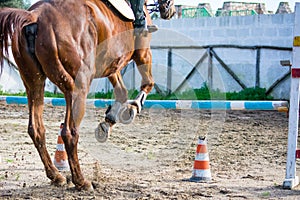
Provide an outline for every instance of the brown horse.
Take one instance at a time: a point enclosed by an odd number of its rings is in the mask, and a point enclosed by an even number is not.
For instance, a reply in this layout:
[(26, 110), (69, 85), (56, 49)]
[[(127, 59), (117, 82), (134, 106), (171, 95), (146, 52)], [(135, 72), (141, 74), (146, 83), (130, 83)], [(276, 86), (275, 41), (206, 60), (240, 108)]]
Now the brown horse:
[[(0, 59), (2, 72), (4, 56), (8, 56), (8, 47), (11, 41), (13, 56), (18, 66), (21, 77), (25, 86), (28, 100), (29, 116), (28, 132), (39, 154), (44, 165), (47, 177), (56, 185), (60, 186), (65, 184), (66, 180), (53, 164), (46, 148), (45, 139), (45, 128), (42, 117), (44, 104), (44, 88), (47, 77), (64, 93), (66, 104), (66, 111), (62, 136), (68, 156), (68, 160), (72, 176), (72, 181), (77, 189), (92, 189), (91, 183), (83, 178), (78, 160), (77, 147), (79, 136), (79, 127), (84, 115), (86, 99), (92, 79), (102, 77), (108, 77), (114, 88), (116, 102), (107, 113), (105, 122), (98, 128), (99, 134), (107, 134), (114, 123), (118, 121), (120, 111), (127, 110), (131, 116), (133, 110), (140, 110), (144, 100), (154, 85), (151, 70), (152, 55), (150, 49), (150, 33), (147, 37), (139, 36), (134, 36), (132, 22), (127, 20), (105, 0), (44, 0), (36, 3), (28, 11), (17, 9), (4, 8), (0, 10)], [(136, 63), (142, 78), (141, 91), (133, 105), (127, 105), (127, 91), (123, 83), (120, 71), (132, 58)], [(161, 17), (167, 19), (173, 16), (175, 8), (172, 0), (158, 0)], [(147, 23), (151, 25), (151, 20), (145, 8)]]

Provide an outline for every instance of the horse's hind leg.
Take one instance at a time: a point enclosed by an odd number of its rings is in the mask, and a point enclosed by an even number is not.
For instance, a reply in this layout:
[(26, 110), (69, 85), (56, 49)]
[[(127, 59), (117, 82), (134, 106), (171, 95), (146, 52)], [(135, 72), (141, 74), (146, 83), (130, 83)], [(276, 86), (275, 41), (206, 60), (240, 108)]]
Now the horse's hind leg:
[(59, 172), (55, 166), (54, 166), (46, 147), (45, 129), (42, 117), (44, 104), (44, 82), (43, 78), (39, 78), (41, 79), (35, 81), (34, 85), (26, 85), (27, 92), (29, 111), (29, 117), (28, 132), (39, 154), (44, 165), (47, 177), (51, 180), (52, 184), (59, 186), (66, 184), (66, 179)]
[[(66, 179), (61, 175), (57, 169), (53, 164), (49, 154), (46, 147), (45, 128), (42, 117), (44, 106), (44, 89), (45, 77), (41, 75), (37, 75), (42, 73), (39, 73), (34, 70), (30, 70), (30, 73), (26, 68), (26, 72), (22, 72), (24, 70), (20, 67), (20, 72), (21, 72), (23, 81), (26, 88), (27, 96), (28, 100), (29, 114), (28, 135), (29, 134), (37, 150), (44, 165), (47, 177), (51, 180), (53, 184), (58, 185), (62, 185), (66, 183)], [(27, 75), (34, 74), (34, 78)]]
[[(15, 56), (15, 60), (18, 65), (22, 80), (26, 89), (28, 101), (29, 115), (28, 132), (37, 150), (44, 165), (47, 177), (51, 180), (53, 184), (58, 185), (62, 185), (67, 181), (59, 172), (53, 164), (49, 154), (46, 147), (45, 128), (42, 117), (44, 106), (44, 96), (45, 76), (38, 66), (38, 64), (32, 59), (32, 55), (25, 50), (20, 48), (21, 52), (21, 56)], [(15, 49), (13, 45), (13, 50)]]

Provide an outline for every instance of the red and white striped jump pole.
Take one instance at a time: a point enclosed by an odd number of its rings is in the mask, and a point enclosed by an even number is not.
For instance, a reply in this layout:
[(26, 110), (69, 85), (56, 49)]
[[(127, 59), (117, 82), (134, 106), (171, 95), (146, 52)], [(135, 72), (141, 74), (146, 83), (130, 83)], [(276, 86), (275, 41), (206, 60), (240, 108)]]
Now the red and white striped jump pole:
[(296, 161), (297, 155), (296, 157), (297, 145), (298, 134), (299, 112), (299, 106), (300, 72), (300, 3), (296, 3), (295, 8), (295, 20), (294, 27), (293, 50), (293, 55), (291, 71), (291, 86), (290, 97), (289, 118), (288, 141), (287, 159), (285, 180), (283, 183), (283, 187), (288, 189), (292, 189), (294, 187), (299, 184), (299, 179), (296, 173)]

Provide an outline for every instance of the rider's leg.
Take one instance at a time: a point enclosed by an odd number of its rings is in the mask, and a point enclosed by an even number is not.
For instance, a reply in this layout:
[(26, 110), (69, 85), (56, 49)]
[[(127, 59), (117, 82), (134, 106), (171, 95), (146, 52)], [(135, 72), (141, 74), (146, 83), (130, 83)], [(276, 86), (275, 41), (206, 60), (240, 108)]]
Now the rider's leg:
[(145, 17), (143, 11), (144, 0), (131, 0), (131, 5), (135, 16), (134, 27), (137, 28), (145, 28), (146, 26)]
[(133, 22), (135, 30), (135, 34), (140, 34), (146, 32), (146, 33), (149, 32), (149, 33), (157, 31), (158, 29), (156, 25), (147, 25), (144, 13), (143, 8), (145, 1), (143, 0), (131, 0), (131, 6), (135, 16), (135, 21)]

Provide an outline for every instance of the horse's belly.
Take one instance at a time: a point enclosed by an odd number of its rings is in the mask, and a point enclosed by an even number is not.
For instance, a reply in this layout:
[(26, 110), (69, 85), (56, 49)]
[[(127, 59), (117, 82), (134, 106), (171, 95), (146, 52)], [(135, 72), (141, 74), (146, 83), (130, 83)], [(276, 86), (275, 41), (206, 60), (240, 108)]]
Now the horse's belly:
[(95, 77), (99, 78), (104, 77), (110, 76), (110, 75), (119, 71), (125, 66), (126, 66), (131, 59), (132, 56), (134, 51), (134, 47), (133, 42), (131, 44), (130, 40), (127, 42), (123, 40), (122, 39), (123, 43), (119, 44), (115, 43), (117, 42), (109, 43), (109, 45), (102, 45), (98, 46), (97, 51), (95, 62), (96, 72)]
[(96, 59), (96, 64), (95, 62), (96, 69), (95, 78), (98, 78), (107, 77), (121, 70), (122, 70), (123, 67), (126, 66), (131, 59), (131, 53), (129, 53), (117, 58), (103, 59)]

